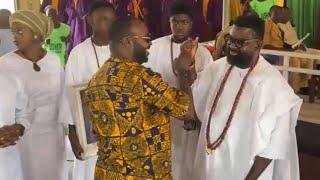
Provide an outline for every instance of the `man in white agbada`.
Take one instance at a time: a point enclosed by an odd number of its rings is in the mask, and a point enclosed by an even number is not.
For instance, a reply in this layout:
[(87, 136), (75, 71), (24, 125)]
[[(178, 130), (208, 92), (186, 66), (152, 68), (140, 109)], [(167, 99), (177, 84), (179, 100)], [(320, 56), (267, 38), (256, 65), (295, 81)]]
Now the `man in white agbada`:
[(74, 180), (94, 180), (94, 172), (97, 156), (91, 157), (85, 160), (81, 160), (81, 154), (83, 150), (80, 145), (75, 129), (75, 121), (74, 117), (76, 104), (72, 94), (72, 86), (81, 84), (88, 83), (92, 76), (104, 63), (104, 62), (110, 58), (110, 52), (108, 44), (108, 32), (110, 25), (115, 20), (115, 12), (113, 6), (109, 2), (98, 1), (93, 3), (90, 9), (88, 20), (93, 32), (92, 36), (74, 48), (70, 53), (66, 67), (65, 86), (63, 95), (63, 99), (60, 110), (60, 120), (67, 125), (69, 124), (69, 137), (74, 154), (78, 160), (75, 160), (73, 175)]
[(198, 118), (202, 121), (201, 129), (192, 179), (207, 180), (251, 180), (255, 179), (264, 180), (299, 180), (299, 168), (295, 128), (299, 111), (302, 101), (298, 98), (277, 69), (271, 65), (259, 54), (262, 43), (264, 27), (263, 22), (257, 16), (240, 16), (234, 23), (227, 40), (227, 57), (212, 63), (205, 68), (198, 76), (192, 87), (194, 98), (194, 104)]
[(20, 152), (20, 143), (19, 139), (23, 134), (25, 130), (30, 126), (27, 116), (28, 116), (27, 109), (28, 98), (24, 91), (24, 86), (17, 81), (13, 76), (8, 76), (9, 72), (5, 72), (0, 68), (0, 84), (2, 85), (0, 89), (0, 100), (1, 98), (0, 107), (0, 171), (0, 180), (23, 180), (22, 172)]
[[(172, 67), (172, 61), (179, 56), (182, 43), (188, 39), (192, 30), (192, 8), (184, 2), (177, 1), (172, 4), (170, 15), (170, 23), (172, 35), (159, 38), (153, 41), (150, 49), (149, 60), (145, 65), (145, 66), (149, 67), (156, 72), (160, 73), (164, 81), (168, 82), (170, 86), (177, 87), (179, 85), (177, 76)], [(190, 131), (183, 130), (183, 121), (175, 120), (170, 121), (172, 145), (172, 166), (173, 170), (172, 171), (173, 179), (178, 180), (184, 180), (192, 170), (192, 166), (191, 165), (194, 159), (198, 138), (198, 130)], [(195, 57), (195, 67), (197, 72), (201, 72), (207, 64), (213, 61), (211, 54), (205, 47), (199, 45)]]

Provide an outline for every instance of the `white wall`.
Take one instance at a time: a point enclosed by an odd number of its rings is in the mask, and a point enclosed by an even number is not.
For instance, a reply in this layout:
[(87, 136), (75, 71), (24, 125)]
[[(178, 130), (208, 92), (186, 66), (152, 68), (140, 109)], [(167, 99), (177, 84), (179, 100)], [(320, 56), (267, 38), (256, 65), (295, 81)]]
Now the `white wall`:
[(14, 3), (15, 5), (15, 0), (1, 0), (0, 7), (0, 9), (7, 9), (11, 11), (12, 12), (16, 11), (15, 10), (15, 6)]

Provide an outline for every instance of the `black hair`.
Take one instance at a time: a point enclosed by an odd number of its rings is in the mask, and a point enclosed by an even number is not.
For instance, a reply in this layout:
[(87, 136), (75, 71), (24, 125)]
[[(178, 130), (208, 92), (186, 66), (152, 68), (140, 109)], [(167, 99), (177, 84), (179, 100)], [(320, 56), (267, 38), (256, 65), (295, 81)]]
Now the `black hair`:
[(188, 15), (192, 20), (193, 15), (191, 6), (183, 1), (184, 0), (176, 0), (176, 2), (175, 0), (171, 6), (170, 11), (170, 16), (181, 14), (183, 14)]
[(265, 25), (263, 20), (261, 20), (258, 16), (252, 15), (241, 15), (243, 16), (239, 16), (234, 22), (234, 25), (238, 27), (243, 27), (252, 29), (256, 34), (258, 37), (258, 38), (262, 40), (264, 36), (264, 29)]
[(269, 13), (270, 13), (274, 11), (278, 11), (279, 12), (282, 8), (283, 7), (276, 5), (274, 5), (270, 8)]
[(109, 36), (110, 46), (112, 46), (120, 42), (121, 39), (127, 36), (133, 35), (131, 33), (131, 31), (133, 22), (137, 21), (141, 21), (140, 20), (132, 16), (126, 16), (128, 17), (123, 17), (118, 19), (113, 22), (109, 30)]
[(91, 5), (89, 11), (89, 15), (90, 15), (98, 9), (103, 8), (109, 8), (113, 10), (115, 10), (113, 5), (110, 3), (106, 1), (98, 0), (99, 1), (94, 1)]

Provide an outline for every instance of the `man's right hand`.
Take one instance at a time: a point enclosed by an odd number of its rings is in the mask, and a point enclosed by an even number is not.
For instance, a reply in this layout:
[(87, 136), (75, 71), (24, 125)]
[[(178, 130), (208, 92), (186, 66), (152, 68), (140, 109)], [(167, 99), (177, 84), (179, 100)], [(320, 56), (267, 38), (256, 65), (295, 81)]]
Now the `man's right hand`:
[(175, 59), (174, 64), (174, 69), (178, 71), (185, 70), (183, 71), (188, 70), (194, 65), (195, 61), (195, 55), (197, 51), (198, 47), (198, 37), (194, 39), (195, 40), (189, 38), (189, 39), (184, 42), (183, 43), (181, 46), (181, 52), (178, 58)]
[(184, 42), (183, 43), (181, 46), (181, 53), (182, 53), (190, 59), (194, 59), (198, 48), (198, 42), (199, 38), (197, 37), (194, 39), (192, 39), (190, 38)]
[(81, 156), (84, 152), (84, 151), (81, 146), (77, 135), (76, 133), (76, 129), (74, 125), (69, 125), (69, 140), (71, 144), (72, 149), (75, 156), (78, 160), (83, 160)]
[(17, 143), (15, 142), (19, 140), (19, 137), (14, 136), (8, 133), (3, 133), (1, 130), (0, 135), (0, 148), (4, 148), (15, 145)]

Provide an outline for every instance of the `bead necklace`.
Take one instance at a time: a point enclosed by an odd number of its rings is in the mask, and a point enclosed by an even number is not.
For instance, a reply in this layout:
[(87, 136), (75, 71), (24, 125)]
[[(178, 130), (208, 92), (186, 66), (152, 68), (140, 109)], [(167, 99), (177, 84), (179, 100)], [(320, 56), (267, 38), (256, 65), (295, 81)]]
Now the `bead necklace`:
[(223, 79), (221, 83), (218, 91), (213, 103), (209, 116), (208, 123), (206, 129), (206, 135), (207, 149), (207, 153), (210, 154), (220, 146), (226, 135), (231, 123), (238, 105), (241, 96), (244, 88), (245, 88), (246, 83), (249, 76), (255, 67), (258, 61), (258, 59), (253, 62), (253, 63), (243, 79), (239, 90), (237, 94), (230, 113), (228, 119), (224, 128), (222, 132), (218, 138), (213, 142), (211, 142), (210, 137), (210, 127), (212, 116), (216, 109), (218, 102), (223, 91), (229, 76), (234, 66), (230, 66)]

